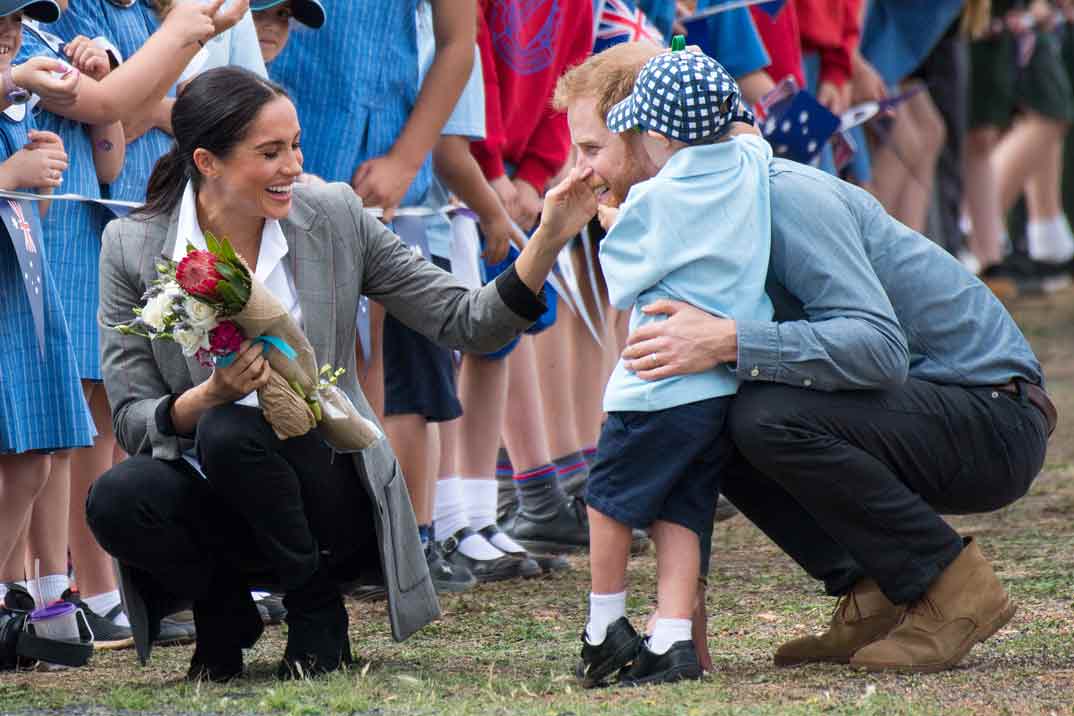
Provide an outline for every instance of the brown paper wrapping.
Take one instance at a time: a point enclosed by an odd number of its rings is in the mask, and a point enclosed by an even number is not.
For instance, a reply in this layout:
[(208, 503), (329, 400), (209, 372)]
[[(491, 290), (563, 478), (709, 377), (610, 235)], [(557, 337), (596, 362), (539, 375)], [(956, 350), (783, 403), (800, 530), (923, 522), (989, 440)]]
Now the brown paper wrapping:
[(297, 354), (294, 359), (289, 359), (276, 349), (269, 349), (265, 355), (273, 371), (269, 383), (257, 392), (263, 415), (281, 440), (304, 435), (318, 425), (312, 410), (305, 400), (291, 389), (291, 381), (300, 386), (307, 395), (317, 394), (322, 410), (321, 435), (334, 448), (341, 451), (364, 450), (381, 438), (382, 434), (376, 425), (360, 415), (344, 392), (334, 386), (317, 391), (318, 365), (312, 346), (288, 311), (247, 268), (251, 278), (250, 298), (242, 311), (231, 317), (249, 340), (267, 334), (285, 341)]

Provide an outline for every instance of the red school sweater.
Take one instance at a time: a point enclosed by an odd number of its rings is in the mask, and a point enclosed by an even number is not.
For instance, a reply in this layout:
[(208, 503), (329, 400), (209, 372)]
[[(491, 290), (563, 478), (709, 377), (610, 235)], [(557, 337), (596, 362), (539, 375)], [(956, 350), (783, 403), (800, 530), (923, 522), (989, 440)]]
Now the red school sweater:
[(478, 34), (484, 81), (486, 116), (486, 140), (471, 143), (471, 150), (489, 181), (505, 175), (505, 162), (516, 166), (514, 177), (525, 180), (543, 194), (546, 185), (561, 169), (569, 156), (570, 138), (565, 114), (552, 110), (551, 101), (556, 82), (566, 70), (584, 61), (591, 51), (593, 39), (593, 0), (481, 0)]
[(821, 56), (820, 82), (829, 82), (839, 87), (843, 86), (851, 75), (851, 56), (857, 47), (860, 34), (860, 20), (861, 0), (795, 0), (801, 37), (801, 45), (803, 53), (816, 52)]
[(774, 82), (778, 83), (789, 75), (795, 78), (799, 88), (805, 88), (799, 27), (795, 2), (786, 2), (774, 18), (758, 6), (752, 6), (750, 10), (758, 33), (769, 55), (771, 62), (766, 71)]

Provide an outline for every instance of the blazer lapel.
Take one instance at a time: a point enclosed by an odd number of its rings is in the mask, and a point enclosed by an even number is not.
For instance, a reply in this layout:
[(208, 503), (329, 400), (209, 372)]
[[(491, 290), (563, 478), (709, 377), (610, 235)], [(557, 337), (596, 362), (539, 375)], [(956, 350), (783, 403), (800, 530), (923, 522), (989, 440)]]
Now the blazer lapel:
[(296, 202), (292, 211), (292, 216), (280, 223), (288, 245), (287, 261), (289, 262), (303, 316), (302, 329), (314, 350), (318, 365), (335, 361), (336, 309), (334, 298), (334, 284), (335, 276), (331, 242), (315, 236), (309, 223), (305, 222), (306, 207)]

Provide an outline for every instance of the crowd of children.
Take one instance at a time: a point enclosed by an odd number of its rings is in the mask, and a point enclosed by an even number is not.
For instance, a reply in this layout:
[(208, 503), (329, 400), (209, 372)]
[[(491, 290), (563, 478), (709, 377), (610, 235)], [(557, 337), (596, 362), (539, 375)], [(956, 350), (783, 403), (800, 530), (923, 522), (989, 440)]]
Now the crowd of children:
[[(405, 476), (434, 585), (446, 592), (569, 568), (563, 555), (591, 547), (593, 585), (579, 677), (589, 686), (607, 680), (617, 649), (637, 649), (637, 636), (625, 618), (625, 559), (653, 538), (661, 568), (659, 617), (643, 649), (654, 661), (676, 650), (693, 652), (691, 624), (703, 537), (716, 514), (719, 471), (728, 447), (721, 424), (737, 384), (731, 372), (647, 383), (616, 363), (626, 334), (644, 320), (634, 305), (668, 295), (732, 318), (771, 317), (763, 285), (768, 262), (767, 164), (773, 149), (759, 137), (725, 137), (731, 121), (750, 122), (768, 93), (788, 76), (837, 116), (867, 101), (901, 100), (850, 135), (852, 158), (824, 148), (817, 165), (871, 190), (893, 216), (946, 246), (1000, 293), (1053, 289), (1070, 281), (1074, 243), (1065, 213), (1072, 193), (1063, 141), (1074, 115), (1074, 3), (1004, 0), (787, 0), (724, 8), (714, 0), (413, 1), (244, 0), (0, 0), (0, 190), (36, 192), (41, 201), (7, 202), (18, 217), (0, 238), (0, 508), (0, 601), (8, 590), (29, 590), (38, 605), (64, 600), (83, 608), (100, 649), (133, 644), (110, 561), (86, 526), (85, 499), (93, 480), (124, 456), (116, 446), (100, 369), (97, 314), (99, 237), (114, 211), (95, 200), (143, 201), (153, 164), (170, 149), (171, 108), (185, 81), (207, 69), (233, 63), (286, 87), (300, 115), (306, 182), (345, 182), (427, 260), (475, 286), (505, 269), (538, 221), (545, 191), (585, 158), (587, 148), (552, 102), (557, 83), (596, 49), (624, 41), (662, 47), (689, 22), (689, 40), (705, 50), (655, 54), (627, 102), (602, 112), (612, 132), (643, 130), (646, 153), (660, 173), (633, 192), (608, 190), (624, 201), (618, 213), (604, 209), (561, 257), (557, 283), (546, 287), (549, 311), (525, 336), (492, 355), (457, 355), (434, 344), (370, 304), (357, 347), (363, 390), (379, 413)], [(687, 197), (722, 194), (729, 210), (699, 247), (675, 241), (707, 220)], [(688, 103), (651, 95), (653, 83), (672, 84), (699, 104), (696, 117), (675, 114)], [(194, 640), (190, 616), (165, 619), (159, 642)], [(647, 673), (694, 677), (696, 661), (675, 670), (642, 667), (625, 681), (645, 681)], [(281, 619), (279, 599), (257, 594), (265, 621)], [(733, 281), (712, 284), (705, 267), (716, 260)], [(749, 255), (733, 244), (744, 231), (759, 238)], [(28, 284), (26, 261), (37, 261), (40, 283)], [(83, 197), (48, 201), (51, 193)]]

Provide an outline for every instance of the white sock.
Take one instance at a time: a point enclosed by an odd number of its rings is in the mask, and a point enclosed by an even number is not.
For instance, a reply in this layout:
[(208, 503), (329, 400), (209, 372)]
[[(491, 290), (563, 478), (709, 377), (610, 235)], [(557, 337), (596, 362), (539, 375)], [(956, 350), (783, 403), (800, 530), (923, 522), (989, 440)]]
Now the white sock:
[(678, 641), (692, 641), (692, 619), (673, 619), (657, 618), (653, 633), (649, 638), (647, 648), (655, 654), (664, 654)]
[(1048, 219), (1028, 222), (1026, 232), (1029, 256), (1035, 260), (1050, 263), (1063, 263), (1074, 257), (1074, 237), (1064, 214), (1059, 214)]
[(1, 606), (8, 590), (7, 583), (0, 582), (0, 604)]
[(253, 601), (257, 602), (262, 600), (271, 595), (269, 592), (260, 591), (251, 591), (251, 596)]
[(37, 580), (28, 580), (29, 590), (37, 608), (49, 605), (61, 599), (63, 592), (69, 588), (69, 581), (66, 574), (54, 574), (41, 577), (39, 593)]
[(459, 551), (466, 556), (472, 559), (482, 561), (488, 561), (498, 559), (505, 556), (503, 552), (491, 544), (492, 543), (483, 536), (475, 533), (462, 540), (459, 544)]
[[(119, 589), (90, 597), (86, 597), (81, 600), (98, 616), (104, 617), (114, 608), (121, 603)], [(126, 614), (122, 611), (111, 621), (118, 626), (129, 627), (130, 624)]]
[(435, 538), (440, 541), (447, 539), (461, 529), (470, 525), (460, 478), (453, 477), (437, 480), (434, 504), (434, 522)]
[(626, 590), (618, 593), (608, 594), (602, 594), (590, 593), (590, 614), (586, 629), (586, 641), (592, 645), (602, 644), (606, 636), (607, 628), (621, 617), (625, 616), (626, 596)]
[(469, 526), (476, 531), (496, 523), (497, 501), (498, 486), (495, 478), (475, 478), (467, 477), (459, 479), (469, 519)]

